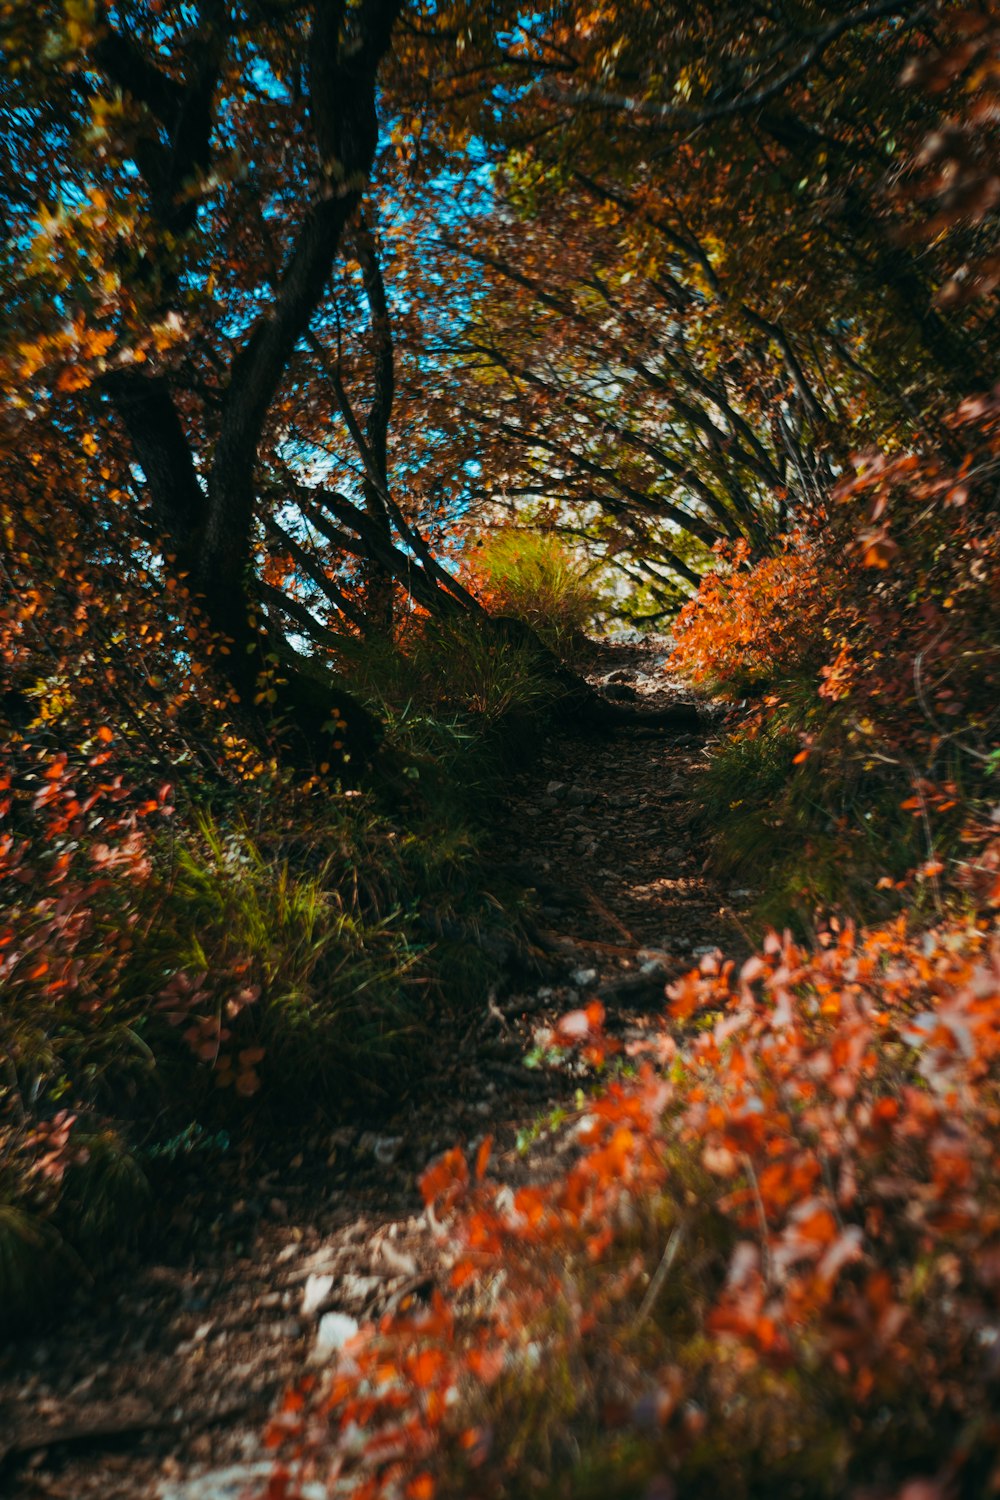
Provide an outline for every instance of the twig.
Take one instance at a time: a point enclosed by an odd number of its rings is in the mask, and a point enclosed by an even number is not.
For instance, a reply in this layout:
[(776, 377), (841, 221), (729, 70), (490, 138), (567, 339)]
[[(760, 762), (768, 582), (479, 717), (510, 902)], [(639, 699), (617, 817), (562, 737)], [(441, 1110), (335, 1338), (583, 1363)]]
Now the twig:
[(635, 935), (614, 914), (589, 886), (584, 886), (585, 895), (588, 902), (596, 913), (612, 926), (630, 943), (636, 943)]
[(768, 1228), (766, 1214), (757, 1176), (751, 1158), (744, 1151), (741, 1155), (742, 1162), (751, 1182), (756, 1207), (761, 1238), (762, 1272), (766, 1287), (771, 1287), (771, 1259), (768, 1238)]
[(639, 1328), (651, 1312), (667, 1278), (684, 1236), (684, 1227), (683, 1222), (676, 1225), (671, 1233), (658, 1266), (647, 1288), (634, 1320), (634, 1328)]
[(634, 958), (636, 949), (634, 943), (630, 946), (586, 939), (557, 933), (548, 929), (539, 929), (539, 936), (552, 946), (552, 950), (565, 951), (570, 948), (606, 953)]

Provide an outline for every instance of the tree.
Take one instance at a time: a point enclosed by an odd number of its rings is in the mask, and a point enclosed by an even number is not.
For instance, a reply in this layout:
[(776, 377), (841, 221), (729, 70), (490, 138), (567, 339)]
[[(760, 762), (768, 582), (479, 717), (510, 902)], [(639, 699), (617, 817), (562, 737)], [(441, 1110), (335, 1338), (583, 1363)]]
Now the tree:
[(906, 57), (950, 58), (964, 35), (956, 7), (882, 4), (749, 12), (743, 7), (562, 6), (525, 15), (508, 3), (435, 5), (399, 0), (137, 0), (118, 6), (50, 3), (6, 17), (1, 105), (13, 147), (0, 182), (6, 237), (0, 330), (6, 455), (41, 454), (9, 490), (39, 533), (30, 559), (8, 544), (10, 586), (30, 592), (73, 506), (90, 539), (78, 566), (102, 573), (97, 592), (161, 616), (166, 668), (212, 667), (252, 733), (282, 731), (290, 750), (312, 762), (367, 759), (379, 729), (329, 670), (345, 634), (389, 632), (402, 593), (430, 612), (487, 618), (441, 552), (449, 526), (499, 502), (580, 535), (669, 610), (697, 583), (717, 542), (746, 540), (755, 556), (824, 490), (860, 440), (896, 444), (938, 424), (954, 389), (991, 380), (990, 299), (943, 304), (937, 293), (957, 265), (981, 263), (989, 216), (950, 221), (940, 241), (911, 233), (920, 210), (904, 179), (941, 110), (964, 86), (961, 67), (940, 70), (941, 92), (895, 87)]
[[(439, 18), (437, 36), (459, 30), (466, 41), (459, 69), (427, 81), (422, 146), (428, 181), (458, 138), (475, 148), (470, 191), (445, 206), (427, 207), (424, 257), (436, 255), (438, 280), (457, 275), (463, 291), (444, 319), (422, 273), (411, 277), (422, 361), (440, 369), (432, 427), (456, 432), (459, 457), (476, 460), (467, 498), (533, 506), (610, 548), (635, 577), (654, 567), (667, 600), (694, 586), (714, 542), (743, 534), (756, 552), (825, 491), (858, 445), (949, 439), (941, 420), (955, 398), (994, 379), (990, 308), (940, 294), (957, 263), (988, 264), (989, 184), (986, 112), (966, 193), (975, 212), (936, 219), (941, 238), (918, 232), (920, 202), (908, 185), (921, 152), (948, 149), (925, 144), (945, 110), (982, 76), (990, 45), (958, 6), (897, 4), (703, 9), (635, 4), (481, 16), (457, 5)], [(913, 84), (933, 77), (936, 93)]]
[[(312, 674), (291, 646), (259, 569), (258, 502), (269, 481), (262, 462), (295, 385), (297, 350), (329, 305), (331, 279), (361, 200), (378, 144), (377, 71), (390, 46), (402, 0), (249, 6), (245, 13), (213, 0), (194, 6), (138, 2), (115, 9), (52, 6), (9, 24), (5, 111), (30, 125), (24, 162), (6, 181), (9, 230), (6, 347), (9, 430), (16, 434), (43, 420), (71, 441), (81, 420), (99, 425), (102, 451), (128, 466), (131, 493), (105, 490), (109, 527), (156, 546), (156, 580), (189, 595), (217, 644), (230, 684), (246, 709), (265, 708), (291, 725), (303, 752), (330, 760), (328, 725), (342, 719), (345, 753), (363, 761), (375, 743), (375, 722), (348, 694)], [(375, 401), (366, 441), (378, 456), (388, 415)], [(377, 518), (377, 483), (373, 480), (365, 495)]]

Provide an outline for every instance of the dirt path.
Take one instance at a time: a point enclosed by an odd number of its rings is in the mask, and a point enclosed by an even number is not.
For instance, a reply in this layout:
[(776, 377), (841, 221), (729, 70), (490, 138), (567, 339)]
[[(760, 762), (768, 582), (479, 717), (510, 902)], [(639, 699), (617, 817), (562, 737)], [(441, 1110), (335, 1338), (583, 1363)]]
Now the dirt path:
[[(353, 1325), (429, 1292), (438, 1260), (422, 1214), (416, 1180), (429, 1158), (457, 1141), (471, 1148), (491, 1132), (499, 1174), (514, 1178), (528, 1171), (517, 1141), (566, 1089), (560, 1078), (523, 1067), (537, 1030), (594, 993), (605, 999), (610, 1025), (624, 1034), (639, 1031), (662, 1002), (664, 983), (715, 945), (738, 949), (741, 893), (720, 893), (701, 874), (703, 854), (688, 829), (689, 805), (704, 761), (704, 735), (670, 736), (629, 728), (607, 736), (554, 736), (535, 765), (516, 779), (496, 845), (496, 859), (537, 892), (549, 978), (529, 990), (500, 994), (454, 1038), (443, 1039), (441, 1070), (391, 1123), (312, 1136), (290, 1160), (262, 1167), (247, 1162), (184, 1206), (154, 1259), (76, 1297), (43, 1336), (20, 1340), (0, 1354), (0, 1491), (18, 1500), (47, 1496), (62, 1500), (236, 1500), (268, 1467), (258, 1436), (273, 1402), (310, 1362), (322, 1362)], [(591, 679), (620, 700), (663, 707), (674, 693), (662, 673), (665, 642), (649, 638), (596, 648), (589, 664)]]

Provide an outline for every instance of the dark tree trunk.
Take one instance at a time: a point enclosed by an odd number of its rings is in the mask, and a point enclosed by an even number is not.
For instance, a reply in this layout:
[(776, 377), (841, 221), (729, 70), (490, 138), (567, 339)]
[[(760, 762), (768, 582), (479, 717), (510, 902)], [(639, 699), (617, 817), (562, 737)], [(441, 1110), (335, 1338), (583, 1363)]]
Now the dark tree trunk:
[[(303, 662), (282, 639), (276, 648), (262, 625), (253, 573), (253, 536), (258, 451), (264, 427), (291, 355), (322, 301), (346, 228), (356, 212), (377, 147), (376, 75), (403, 0), (367, 0), (351, 15), (342, 0), (315, 0), (309, 49), (310, 113), (320, 179), (269, 305), (233, 359), (210, 463), (198, 463), (166, 381), (123, 370), (103, 384), (128, 433), (177, 575), (183, 579), (212, 630), (227, 642), (227, 652), (217, 656), (250, 721), (279, 734), (296, 760), (354, 774), (370, 759), (378, 738), (377, 721), (352, 697)], [(94, 57), (113, 80), (148, 109), (172, 139), (169, 150), (150, 137), (137, 158), (148, 188), (150, 213), (171, 241), (191, 223), (194, 199), (183, 190), (210, 165), (214, 88), (227, 43), (227, 7), (207, 4), (204, 46), (192, 49), (191, 75), (183, 81), (165, 75), (132, 41), (105, 23)], [(168, 301), (177, 279), (164, 282)]]

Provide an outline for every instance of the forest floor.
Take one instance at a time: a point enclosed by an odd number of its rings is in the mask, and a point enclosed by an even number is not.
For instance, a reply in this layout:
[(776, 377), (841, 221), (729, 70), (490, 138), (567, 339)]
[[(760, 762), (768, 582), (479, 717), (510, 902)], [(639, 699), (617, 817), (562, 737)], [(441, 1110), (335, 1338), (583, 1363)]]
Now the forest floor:
[[(14, 1342), (0, 1354), (0, 1489), (14, 1500), (235, 1500), (270, 1470), (259, 1434), (284, 1388), (326, 1360), (353, 1326), (429, 1292), (438, 1277), (438, 1254), (416, 1181), (431, 1158), (456, 1142), (472, 1150), (487, 1133), (494, 1138), (493, 1168), (507, 1181), (545, 1170), (545, 1118), (580, 1085), (578, 1076), (526, 1066), (540, 1030), (597, 994), (605, 1003), (611, 1032), (639, 1036), (662, 1005), (664, 985), (716, 946), (737, 953), (750, 891), (722, 891), (703, 873), (704, 847), (696, 828), (697, 788), (709, 732), (679, 735), (629, 727), (603, 735), (562, 732), (549, 738), (532, 765), (514, 778), (492, 851), (497, 863), (535, 896), (544, 976), (526, 985), (523, 974), (442, 1031), (439, 1066), (389, 1119), (311, 1133), (294, 1151), (240, 1159), (207, 1184), (199, 1178), (151, 1255), (68, 1300), (44, 1333)], [(592, 681), (611, 696), (653, 709), (668, 705), (680, 691), (663, 674), (668, 642), (650, 636), (595, 645), (584, 665)]]

